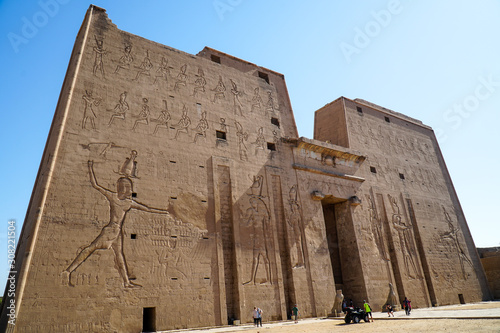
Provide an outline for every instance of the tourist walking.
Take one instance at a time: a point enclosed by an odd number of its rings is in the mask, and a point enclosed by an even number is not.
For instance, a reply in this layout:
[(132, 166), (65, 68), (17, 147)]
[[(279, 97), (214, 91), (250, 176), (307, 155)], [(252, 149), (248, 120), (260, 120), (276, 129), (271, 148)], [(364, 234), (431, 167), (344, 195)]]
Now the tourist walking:
[(259, 318), (259, 313), (258, 308), (254, 306), (254, 308), (252, 314), (254, 322), (254, 326), (256, 327), (258, 326)]
[(388, 317), (391, 317), (391, 313), (393, 318), (394, 316), (393, 308), (391, 304), (386, 304), (386, 308), (388, 313)]
[(403, 303), (403, 307), (405, 310), (406, 315), (409, 315), (410, 313), (410, 301), (406, 298), (408, 297), (405, 297)]
[(365, 301), (367, 300), (362, 301), (364, 302), (364, 309), (367, 316), (367, 318), (371, 319), (371, 322), (375, 321), (373, 320), (372, 311), (370, 304)]
[(258, 308), (257, 307), (258, 316), (257, 327), (258, 327), (260, 323), (260, 327), (262, 327), (262, 317), (263, 313), (262, 309)]
[(292, 308), (292, 312), (294, 319), (295, 323), (298, 323), (299, 310), (297, 306), (297, 304), (294, 304), (296, 305)]

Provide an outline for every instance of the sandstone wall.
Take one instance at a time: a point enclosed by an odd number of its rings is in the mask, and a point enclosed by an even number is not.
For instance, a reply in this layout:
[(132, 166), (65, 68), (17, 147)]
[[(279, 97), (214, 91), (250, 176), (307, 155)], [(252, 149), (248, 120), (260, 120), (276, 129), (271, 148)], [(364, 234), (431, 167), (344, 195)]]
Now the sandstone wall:
[[(366, 296), (377, 309), (385, 304), (389, 291), (389, 283), (393, 284), (400, 301), (405, 297), (411, 298), (413, 307), (459, 303), (461, 296), (468, 302), (489, 299), (489, 294), (470, 234), (432, 130), (419, 121), (360, 100), (354, 101), (342, 98), (346, 110), (333, 105), (317, 110), (317, 117), (328, 118), (329, 113), (334, 120), (342, 113), (346, 114), (349, 147), (366, 153), (367, 158), (356, 175), (366, 179), (356, 195), (362, 199), (362, 204), (354, 210), (355, 235), (358, 242), (364, 275), (366, 279), (366, 295), (354, 294), (353, 298), (359, 302)], [(336, 140), (328, 131), (316, 131), (323, 134), (317, 140)], [(346, 139), (340, 139), (333, 143), (345, 143)], [(338, 125), (342, 133), (344, 127), (342, 123)]]

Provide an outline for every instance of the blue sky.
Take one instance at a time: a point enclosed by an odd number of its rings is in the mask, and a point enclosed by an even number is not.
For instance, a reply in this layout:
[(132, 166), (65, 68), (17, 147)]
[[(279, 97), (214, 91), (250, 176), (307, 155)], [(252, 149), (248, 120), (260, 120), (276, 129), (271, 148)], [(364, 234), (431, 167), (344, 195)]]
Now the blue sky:
[[(399, 0), (341, 0), (337, 1), (249, 0), (119, 1), (97, 0), (93, 3), (106, 9), (110, 18), (120, 29), (192, 54), (198, 53), (205, 45), (284, 74), (300, 136), (312, 138), (314, 111), (338, 97), (361, 98), (415, 118), (434, 128), (476, 245), (481, 247), (500, 246), (500, 219), (493, 208), (495, 202), (500, 202), (499, 157), (500, 131), (500, 44), (497, 39), (500, 28), (500, 2), (495, 0), (468, 1), (462, 0), (421, 1)], [(16, 218), (20, 232), (75, 38), (90, 2), (76, 0), (0, 0), (0, 54), (3, 126), (0, 136), (3, 149), (0, 167), (1, 183), (4, 194), (0, 203), (0, 286), (5, 282), (7, 269), (7, 221)]]

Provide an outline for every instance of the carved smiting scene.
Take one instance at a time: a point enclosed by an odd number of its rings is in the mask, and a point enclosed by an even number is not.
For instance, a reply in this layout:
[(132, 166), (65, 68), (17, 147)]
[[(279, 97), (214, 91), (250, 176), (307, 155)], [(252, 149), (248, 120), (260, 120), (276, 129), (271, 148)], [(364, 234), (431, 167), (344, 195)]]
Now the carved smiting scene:
[(99, 234), (88, 246), (83, 249), (66, 269), (62, 273), (64, 278), (68, 285), (73, 286), (71, 279), (71, 274), (90, 256), (97, 250), (101, 250), (112, 249), (114, 256), (115, 266), (121, 277), (125, 288), (141, 287), (130, 280), (128, 269), (125, 257), (123, 253), (123, 243), (124, 239), (122, 229), (128, 212), (133, 209), (151, 213), (162, 214), (169, 214), (167, 210), (152, 208), (136, 201), (132, 198), (133, 188), (133, 181), (128, 177), (131, 172), (129, 169), (125, 170), (124, 175), (117, 180), (117, 188), (116, 192), (112, 191), (101, 186), (97, 180), (93, 169), (94, 161), (88, 161), (88, 168), (90, 177), (90, 181), (94, 189), (100, 192), (107, 200), (109, 204), (110, 216), (109, 223), (103, 228)]
[(473, 263), (469, 258), (462, 247), (460, 240), (460, 230), (454, 226), (453, 222), (450, 216), (446, 210), (443, 205), (443, 212), (449, 228), (449, 231), (441, 234), (441, 240), (443, 241), (447, 240), (451, 241), (456, 252), (457, 253), (464, 280), (467, 280), (467, 274), (465, 270), (465, 262), (474, 269)]

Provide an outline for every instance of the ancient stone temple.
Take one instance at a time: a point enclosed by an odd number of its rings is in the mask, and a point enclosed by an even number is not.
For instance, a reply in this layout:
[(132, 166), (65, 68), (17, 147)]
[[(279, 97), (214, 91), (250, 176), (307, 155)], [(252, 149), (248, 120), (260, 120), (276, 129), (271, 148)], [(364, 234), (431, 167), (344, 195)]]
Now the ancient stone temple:
[[(91, 5), (77, 37), (17, 248), (15, 298), (5, 294), (1, 326), (12, 332), (138, 332), (250, 322), (254, 305), (264, 309), (266, 320), (287, 320), (295, 303), (305, 318), (331, 314), (338, 289), (358, 306), (365, 298), (379, 311), (388, 300), (397, 304), (406, 296), (418, 307), (485, 300), (491, 297), (481, 264), (433, 131), (419, 121), (361, 100), (341, 97), (315, 112), (314, 139), (299, 138), (283, 75), (207, 47), (194, 56), (119, 30), (108, 18), (105, 10)], [(15, 316), (8, 308), (15, 303)]]

